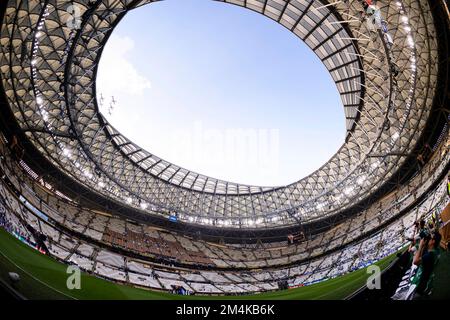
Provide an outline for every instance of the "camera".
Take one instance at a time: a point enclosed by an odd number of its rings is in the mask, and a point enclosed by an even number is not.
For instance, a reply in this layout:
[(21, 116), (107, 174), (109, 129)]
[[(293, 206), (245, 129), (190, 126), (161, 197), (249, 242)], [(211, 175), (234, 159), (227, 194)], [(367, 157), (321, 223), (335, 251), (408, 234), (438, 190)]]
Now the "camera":
[(420, 235), (419, 233), (420, 238), (425, 240), (428, 241), (431, 239), (431, 235), (429, 231), (427, 230), (424, 230), (420, 231)]

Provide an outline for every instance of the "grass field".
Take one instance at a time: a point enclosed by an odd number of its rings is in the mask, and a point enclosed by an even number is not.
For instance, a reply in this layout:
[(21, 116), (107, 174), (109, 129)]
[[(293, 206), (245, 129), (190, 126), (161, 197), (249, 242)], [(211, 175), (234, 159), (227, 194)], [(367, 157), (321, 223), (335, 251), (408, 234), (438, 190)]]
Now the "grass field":
[[(86, 274), (82, 274), (80, 290), (69, 290), (66, 285), (67, 275), (65, 265), (51, 258), (40, 253), (21, 242), (0, 228), (0, 279), (8, 283), (8, 272), (14, 271), (20, 275), (21, 281), (13, 286), (17, 291), (29, 299), (106, 299), (131, 299), (135, 300), (160, 299), (174, 299), (178, 300), (187, 299), (232, 299), (236, 300), (247, 299), (273, 300), (280, 299), (284, 300), (291, 299), (317, 300), (322, 299), (343, 299), (363, 286), (369, 276), (364, 268), (340, 277), (309, 286), (294, 289), (244, 296), (222, 296), (218, 297), (204, 296), (181, 296), (141, 289), (126, 285), (121, 285)], [(382, 260), (377, 263), (383, 270), (395, 259), (395, 254)]]

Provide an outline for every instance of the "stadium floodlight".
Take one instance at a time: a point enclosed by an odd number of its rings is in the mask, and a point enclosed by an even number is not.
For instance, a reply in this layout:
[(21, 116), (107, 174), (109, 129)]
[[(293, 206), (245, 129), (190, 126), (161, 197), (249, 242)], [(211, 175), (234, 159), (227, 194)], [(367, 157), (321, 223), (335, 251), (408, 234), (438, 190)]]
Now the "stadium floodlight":
[(358, 177), (357, 182), (359, 185), (362, 185), (366, 179), (367, 178), (366, 175), (361, 175), (363, 176)]
[(348, 187), (344, 190), (345, 195), (349, 196), (354, 191), (354, 187), (352, 186)]
[(66, 148), (63, 149), (63, 153), (66, 157), (70, 157), (72, 154), (70, 149)]
[(140, 205), (143, 210), (146, 210), (148, 208), (148, 204), (145, 202), (141, 202), (141, 204)]
[(92, 174), (88, 169), (84, 169), (83, 172), (83, 173), (87, 178), (92, 179), (93, 175)]
[(392, 141), (396, 141), (399, 137), (400, 136), (399, 132), (395, 132), (392, 136)]
[(408, 43), (410, 47), (413, 47), (414, 45), (414, 41), (412, 36), (410, 35), (408, 35), (407, 38)]
[(380, 163), (380, 161), (377, 161), (373, 163), (372, 162), (371, 167), (373, 169), (377, 169), (375, 168), (379, 167)]

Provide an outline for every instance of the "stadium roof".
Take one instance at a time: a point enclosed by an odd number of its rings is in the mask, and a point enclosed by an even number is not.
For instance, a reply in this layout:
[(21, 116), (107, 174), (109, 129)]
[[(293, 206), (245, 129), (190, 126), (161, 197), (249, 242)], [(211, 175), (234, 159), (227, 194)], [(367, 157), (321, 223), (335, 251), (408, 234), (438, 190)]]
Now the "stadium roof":
[[(111, 126), (99, 112), (96, 96), (95, 79), (103, 48), (114, 28), (128, 11), (154, 1), (130, 0), (102, 0), (90, 1), (48, 0), (36, 2), (9, 0), (1, 32), (1, 61), (2, 82), (12, 110), (21, 129), (46, 158), (63, 171), (104, 196), (117, 199), (137, 209), (165, 216), (177, 213), (178, 220), (222, 227), (253, 228), (286, 225), (318, 219), (337, 213), (370, 195), (394, 174), (414, 148), (427, 120), (432, 103), (437, 79), (437, 45), (432, 16), (426, 0), (383, 1), (378, 4), (394, 43), (391, 49), (382, 30), (370, 31), (370, 26), (361, 19), (361, 1), (275, 0), (221, 1), (242, 6), (263, 14), (284, 26), (306, 43), (323, 62), (334, 80), (341, 95), (346, 117), (347, 135), (346, 141), (333, 157), (316, 172), (290, 185), (278, 187), (249, 186), (216, 179), (190, 171), (168, 162), (139, 147)], [(398, 75), (393, 76), (392, 65), (398, 66)]]

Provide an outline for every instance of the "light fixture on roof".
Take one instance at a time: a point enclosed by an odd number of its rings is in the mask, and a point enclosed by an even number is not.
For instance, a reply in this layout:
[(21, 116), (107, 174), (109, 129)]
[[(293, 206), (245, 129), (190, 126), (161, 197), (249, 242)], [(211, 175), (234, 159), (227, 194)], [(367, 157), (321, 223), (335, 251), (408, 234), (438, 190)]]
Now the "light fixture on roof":
[(377, 161), (373, 163), (372, 162), (371, 167), (372, 169), (376, 169), (380, 164), (380, 161)]
[(347, 196), (351, 195), (351, 194), (354, 190), (355, 189), (351, 186), (349, 187), (347, 187), (344, 191), (344, 192)]
[(83, 173), (87, 178), (92, 179), (93, 175), (92, 174), (88, 169), (84, 169), (83, 172)]
[(400, 135), (399, 132), (395, 132), (392, 136), (392, 140), (395, 141), (399, 138)]
[(358, 176), (357, 183), (360, 185), (362, 185), (366, 179), (366, 177), (367, 176), (363, 175), (359, 177)]
[(413, 47), (414, 45), (414, 41), (412, 36), (410, 35), (407, 36), (407, 41), (410, 47)]
[(335, 201), (340, 202), (342, 200), (343, 196), (340, 192), (339, 194), (335, 195), (333, 198)]
[(67, 157), (70, 157), (71, 155), (71, 150), (67, 148), (63, 148), (63, 155)]
[(141, 202), (141, 205), (140, 205), (143, 210), (146, 210), (148, 208), (148, 204), (145, 202)]

